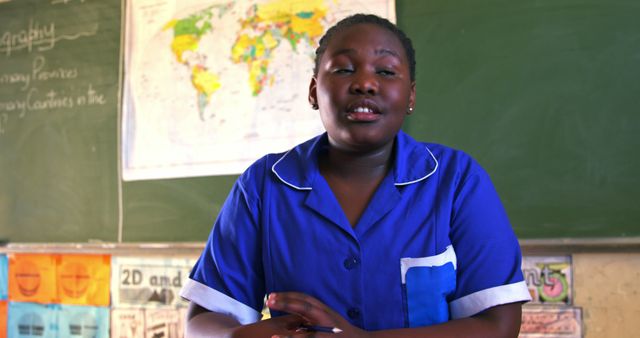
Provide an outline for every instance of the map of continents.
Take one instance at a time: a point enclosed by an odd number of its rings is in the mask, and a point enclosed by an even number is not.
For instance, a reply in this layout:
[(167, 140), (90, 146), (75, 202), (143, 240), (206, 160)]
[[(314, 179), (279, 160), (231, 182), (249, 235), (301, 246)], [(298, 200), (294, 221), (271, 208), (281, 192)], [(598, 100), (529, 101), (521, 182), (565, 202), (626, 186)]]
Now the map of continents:
[(125, 70), (122, 122), (122, 154), (123, 180), (131, 180), (237, 174), (264, 154), (284, 151), (322, 132), (323, 128), (316, 111), (311, 109), (307, 100), (308, 86), (312, 75), (314, 52), (325, 30), (345, 16), (359, 12), (372, 13), (395, 20), (394, 0), (248, 0), (240, 1), (218, 0), (138, 0), (127, 2)]
[[(248, 73), (247, 83), (253, 96), (259, 95), (265, 87), (274, 84), (274, 75), (269, 66), (272, 53), (284, 41), (290, 45), (295, 53), (301, 41), (310, 46), (315, 46), (325, 30), (321, 22), (326, 17), (327, 7), (322, 0), (298, 2), (293, 6), (291, 0), (279, 0), (266, 3), (252, 5), (240, 23), (241, 28), (233, 45), (230, 56), (233, 63), (246, 65)], [(204, 63), (205, 58), (198, 46), (203, 35), (212, 33), (215, 28), (213, 22), (215, 16), (222, 17), (232, 8), (234, 3), (213, 5), (188, 16), (171, 20), (164, 29), (172, 29), (174, 34), (171, 47), (177, 61), (187, 67), (191, 73), (191, 83), (197, 94), (200, 117), (204, 119), (204, 112), (211, 98), (221, 86), (220, 75), (207, 67)]]

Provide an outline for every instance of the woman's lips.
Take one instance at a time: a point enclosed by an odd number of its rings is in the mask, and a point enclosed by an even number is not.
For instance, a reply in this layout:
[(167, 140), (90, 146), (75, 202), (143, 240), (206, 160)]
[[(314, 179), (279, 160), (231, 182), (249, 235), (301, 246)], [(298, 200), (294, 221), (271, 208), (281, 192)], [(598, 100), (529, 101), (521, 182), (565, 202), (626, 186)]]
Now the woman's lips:
[(378, 109), (363, 105), (361, 106), (354, 106), (349, 109), (346, 116), (349, 121), (358, 122), (371, 122), (379, 120), (381, 118), (381, 114), (376, 110)]

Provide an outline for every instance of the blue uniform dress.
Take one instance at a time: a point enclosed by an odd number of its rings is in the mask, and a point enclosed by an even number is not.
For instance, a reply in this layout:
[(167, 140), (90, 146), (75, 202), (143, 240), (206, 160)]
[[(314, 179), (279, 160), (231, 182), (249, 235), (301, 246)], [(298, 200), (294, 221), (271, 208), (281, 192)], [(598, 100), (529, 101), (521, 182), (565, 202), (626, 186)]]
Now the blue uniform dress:
[(430, 325), (473, 315), (495, 305), (531, 300), (522, 275), (520, 248), (497, 194), (486, 172), (465, 153), (439, 145), (420, 143), (401, 131), (396, 137), (393, 164), (356, 225), (352, 227), (325, 179), (319, 172), (318, 154), (327, 149), (327, 135), (323, 134), (302, 144), (283, 154), (270, 154), (257, 161), (238, 178), (214, 225), (206, 246), (180, 295), (210, 310), (231, 315), (244, 325), (259, 320), (265, 294), (281, 291), (303, 292), (318, 298), (361, 329), (373, 330)]

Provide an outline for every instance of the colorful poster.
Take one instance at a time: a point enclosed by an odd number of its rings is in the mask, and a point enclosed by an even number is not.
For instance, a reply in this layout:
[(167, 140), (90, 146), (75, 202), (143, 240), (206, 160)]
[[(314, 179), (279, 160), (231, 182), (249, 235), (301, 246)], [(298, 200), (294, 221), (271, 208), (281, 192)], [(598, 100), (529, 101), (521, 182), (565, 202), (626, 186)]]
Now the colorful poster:
[(57, 286), (59, 303), (66, 304), (104, 306), (110, 306), (110, 269), (111, 255), (97, 255), (65, 254), (57, 257)]
[(32, 338), (58, 338), (57, 325), (57, 318), (58, 312), (55, 306), (31, 303), (9, 302), (8, 313), (7, 333), (8, 337)]
[(6, 338), (7, 336), (7, 332), (8, 310), (8, 301), (4, 300), (0, 302), (0, 338)]
[(164, 337), (165, 338), (182, 338), (184, 330), (183, 326), (184, 321), (179, 310), (177, 309), (145, 309), (145, 326), (146, 338)]
[(145, 320), (144, 309), (111, 309), (111, 338), (145, 338)]
[(110, 306), (110, 255), (42, 254), (11, 254), (9, 258), (9, 300), (13, 301), (42, 303), (43, 304), (57, 303), (83, 305)]
[(395, 21), (395, 0), (265, 0), (243, 1), (219, 0), (142, 0), (127, 2), (124, 97), (123, 102), (122, 150), (123, 178), (129, 180), (232, 174), (241, 172), (252, 162), (269, 152), (283, 151), (324, 131), (317, 112), (308, 103), (308, 87), (313, 73), (315, 49), (325, 30), (345, 16), (358, 12), (374, 13)]
[(195, 259), (134, 258), (130, 257), (114, 257), (112, 261), (113, 272), (112, 283), (112, 306), (117, 308), (126, 307), (145, 307), (150, 308), (187, 306), (186, 302), (179, 296), (179, 292), (188, 276), (191, 269), (195, 263)]
[(56, 260), (55, 255), (47, 254), (9, 254), (9, 274), (8, 297), (10, 301), (33, 302), (46, 304), (53, 303), (57, 300), (56, 293)]
[(525, 256), (523, 259), (522, 268), (525, 280), (532, 298), (531, 304), (540, 304), (569, 305), (573, 304), (572, 281), (572, 265), (570, 256)]
[(7, 300), (8, 296), (8, 258), (6, 255), (2, 254), (0, 256), (0, 300)]
[(537, 306), (524, 306), (523, 311), (522, 321), (519, 338), (582, 338), (582, 316), (581, 309), (575, 307)]
[(109, 309), (105, 307), (82, 306), (70, 305), (61, 305), (58, 309), (58, 323), (59, 337), (80, 338), (109, 338)]

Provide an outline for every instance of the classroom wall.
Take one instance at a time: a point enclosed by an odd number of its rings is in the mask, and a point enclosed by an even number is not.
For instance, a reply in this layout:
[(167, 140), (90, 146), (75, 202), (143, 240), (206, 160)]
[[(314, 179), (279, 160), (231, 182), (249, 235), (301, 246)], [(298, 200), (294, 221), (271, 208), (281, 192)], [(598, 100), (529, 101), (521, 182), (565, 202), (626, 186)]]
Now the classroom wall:
[(573, 255), (575, 304), (583, 308), (584, 338), (610, 338), (631, 337), (639, 332), (640, 328), (640, 269), (640, 253), (635, 251), (630, 253), (582, 253)]
[[(542, 243), (526, 241), (521, 242), (525, 259), (532, 257), (565, 256), (570, 259), (573, 285), (570, 308), (578, 308), (583, 312), (580, 330), (584, 338), (623, 338), (630, 337), (640, 329), (640, 323), (637, 319), (640, 313), (640, 241), (627, 241), (622, 245), (615, 245), (602, 241), (595, 243), (568, 243), (560, 241)], [(150, 262), (158, 263), (164, 261), (166, 265), (165, 273), (173, 279), (175, 275), (175, 267), (169, 268), (172, 264), (180, 263), (182, 259), (195, 259), (203, 248), (204, 243), (194, 243), (154, 244), (141, 244), (114, 245), (108, 244), (81, 244), (71, 245), (51, 244), (47, 245), (15, 244), (0, 249), (0, 254), (27, 254), (46, 255), (53, 254), (67, 257), (78, 254), (108, 255), (117, 258), (128, 258), (142, 266), (150, 266)], [(117, 292), (121, 281), (121, 263), (111, 266), (111, 293)], [(562, 304), (529, 304), (525, 307), (568, 308)], [(155, 309), (159, 307), (151, 303), (140, 303), (137, 308)], [(543, 335), (536, 338), (577, 337), (568, 336)], [(119, 309), (118, 304), (111, 304), (111, 310)], [(173, 303), (167, 307), (171, 309), (175, 307)], [(557, 323), (550, 323), (558, 328)]]
[[(636, 154), (640, 144), (640, 116), (637, 112), (640, 87), (640, 2), (633, 0), (559, 0), (520, 1), (498, 0), (435, 0), (423, 1), (397, 0), (396, 9), (397, 24), (413, 38), (417, 57), (417, 105), (403, 129), (419, 140), (445, 144), (469, 153), (489, 172), (504, 203), (519, 238), (608, 237), (640, 236), (640, 195), (640, 158)], [(122, 182), (118, 174), (121, 108), (122, 86), (127, 73), (123, 60), (125, 3), (121, 0), (73, 1), (14, 0), (0, 3), (0, 34), (4, 37), (29, 28), (29, 22), (56, 25), (56, 35), (73, 36), (84, 32), (91, 37), (60, 41), (50, 50), (24, 48), (10, 51), (0, 41), (0, 240), (14, 242), (85, 242), (90, 240), (128, 242), (202, 241), (237, 176), (211, 176)], [(51, 91), (75, 98), (79, 104), (71, 108), (44, 109), (25, 112), (16, 109), (32, 89), (44, 96)], [(13, 73), (27, 76), (42, 63), (49, 69), (71, 70), (69, 78), (7, 83)]]
[(622, 338), (631, 337), (640, 330), (640, 323), (637, 319), (640, 313), (640, 238), (617, 239), (613, 237), (587, 240), (565, 239), (541, 240), (520, 240), (524, 257), (539, 256), (569, 256), (572, 268), (572, 306), (582, 309), (582, 338)]
[[(418, 76), (419, 106), (406, 129), (413, 135), (465, 149), (486, 165), (494, 177), (520, 237), (638, 236), (640, 227), (637, 204), (638, 170), (638, 66), (638, 2), (621, 0), (608, 2), (590, 0), (514, 2), (500, 0), (451, 2), (442, 0), (420, 2), (398, 1), (398, 24), (414, 37), (419, 56)], [(117, 241), (117, 211), (124, 213), (124, 242), (204, 240), (219, 206), (236, 177), (217, 177), (125, 183), (124, 188), (124, 210), (116, 209), (116, 104), (106, 111), (96, 111), (96, 119), (67, 119), (47, 114), (41, 121), (55, 118), (55, 126), (65, 130), (91, 130), (71, 139), (69, 153), (79, 154), (77, 159), (49, 151), (46, 157), (33, 141), (23, 152), (18, 141), (3, 149), (0, 168), (4, 169), (0, 194), (0, 238), (23, 242)], [(586, 338), (629, 337), (640, 330), (640, 250), (636, 244), (631, 250), (602, 250), (588, 245), (577, 252), (536, 243), (525, 246), (525, 254), (570, 254), (573, 261), (575, 306), (583, 309), (583, 333)], [(119, 44), (120, 2), (111, 0), (112, 17), (105, 18), (113, 27), (106, 40)], [(84, 145), (85, 137), (97, 138), (98, 150), (73, 151)], [(11, 188), (26, 174), (38, 189)], [(113, 69), (117, 69), (118, 53), (104, 53)], [(47, 192), (56, 195), (43, 206), (36, 197)], [(118, 89), (116, 83), (107, 92), (115, 103)], [(59, 172), (79, 190), (71, 187), (51, 172)], [(55, 145), (45, 133), (39, 133), (43, 144)], [(20, 131), (37, 130), (34, 122)], [(0, 69), (8, 67), (7, 59), (3, 59)], [(74, 198), (57, 193), (59, 188)], [(45, 175), (37, 170), (47, 167)], [(19, 208), (12, 204), (20, 199)], [(18, 159), (8, 164), (7, 158)], [(104, 7), (94, 12), (104, 13)]]

